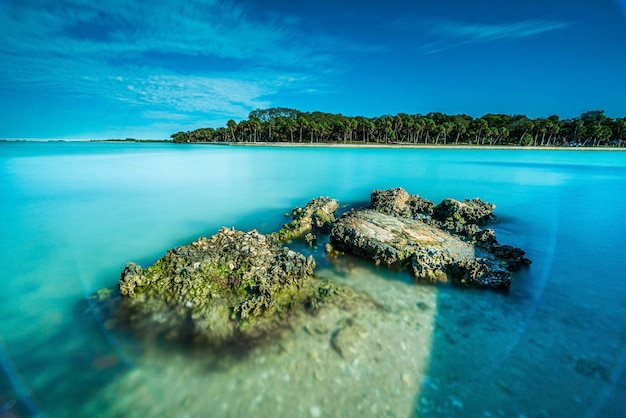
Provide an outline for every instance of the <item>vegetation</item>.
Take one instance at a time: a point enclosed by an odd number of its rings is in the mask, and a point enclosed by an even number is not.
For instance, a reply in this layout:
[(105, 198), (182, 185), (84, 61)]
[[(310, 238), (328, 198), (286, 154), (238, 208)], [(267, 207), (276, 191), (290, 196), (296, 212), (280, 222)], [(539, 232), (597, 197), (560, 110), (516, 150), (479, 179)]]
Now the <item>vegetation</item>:
[(436, 112), (425, 115), (400, 113), (394, 116), (386, 115), (371, 118), (319, 112), (304, 112), (287, 108), (272, 108), (252, 110), (247, 119), (239, 122), (230, 119), (224, 128), (203, 128), (188, 132), (181, 132), (171, 135), (172, 140), (177, 143), (198, 142), (227, 143), (315, 143), (386, 144), (461, 145), (565, 146), (626, 147), (626, 118), (608, 118), (601, 109), (588, 111), (578, 117), (562, 120), (556, 115), (545, 118), (531, 119), (523, 115), (487, 114), (478, 118), (465, 115), (448, 115)]
[(127, 142), (133, 143), (154, 142), (165, 142), (165, 140), (144, 139), (128, 138), (124, 139), (115, 139), (95, 140), (90, 141), (93, 142)]

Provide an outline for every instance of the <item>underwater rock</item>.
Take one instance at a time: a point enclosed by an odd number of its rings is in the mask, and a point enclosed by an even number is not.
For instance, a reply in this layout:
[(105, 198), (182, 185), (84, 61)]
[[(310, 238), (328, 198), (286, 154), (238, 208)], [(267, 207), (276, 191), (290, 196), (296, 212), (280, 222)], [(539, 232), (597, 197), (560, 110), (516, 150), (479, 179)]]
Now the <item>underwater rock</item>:
[(292, 221), (286, 224), (277, 232), (270, 234), (273, 238), (280, 242), (286, 242), (313, 230), (313, 228), (324, 230), (328, 230), (336, 219), (335, 213), (339, 207), (338, 200), (327, 197), (320, 197), (310, 200), (304, 208), (297, 207), (292, 210)]
[(213, 345), (261, 338), (285, 323), (294, 312), (315, 309), (327, 299), (340, 292), (337, 286), (313, 276), (315, 262), (312, 258), (280, 246), (272, 240), (254, 230), (245, 232), (223, 227), (211, 238), (202, 238), (188, 245), (171, 249), (153, 265), (143, 270), (134, 263), (127, 264), (120, 277), (119, 288), (122, 296), (121, 313), (136, 328), (173, 339), (188, 339)]
[(364, 327), (349, 317), (344, 323), (340, 324), (340, 327), (332, 333), (330, 340), (331, 347), (345, 360), (353, 360), (358, 354), (364, 339), (367, 337), (367, 332)]

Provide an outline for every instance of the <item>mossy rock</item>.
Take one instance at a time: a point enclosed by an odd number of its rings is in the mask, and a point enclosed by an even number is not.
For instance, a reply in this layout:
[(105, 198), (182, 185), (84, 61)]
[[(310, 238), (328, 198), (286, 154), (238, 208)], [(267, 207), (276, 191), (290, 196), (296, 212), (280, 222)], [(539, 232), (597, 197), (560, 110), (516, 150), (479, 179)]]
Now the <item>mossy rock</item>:
[(256, 231), (245, 232), (223, 228), (211, 238), (202, 238), (188, 245), (172, 249), (154, 264), (144, 270), (135, 263), (128, 263), (121, 275), (119, 287), (122, 298), (122, 312), (137, 329), (150, 329), (151, 333), (161, 334), (173, 339), (186, 339), (216, 345), (261, 338), (285, 324), (294, 312), (314, 310), (340, 291), (338, 287), (313, 276), (315, 260), (283, 247)]
[(286, 224), (278, 231), (271, 234), (272, 239), (283, 243), (289, 241), (315, 229), (328, 230), (336, 220), (335, 214), (339, 207), (338, 200), (327, 197), (320, 197), (310, 200), (304, 208), (297, 207), (292, 210), (292, 221)]
[(479, 198), (471, 199), (466, 199), (463, 201), (447, 198), (433, 208), (433, 217), (442, 222), (448, 222), (461, 225), (468, 224), (482, 224), (488, 221), (492, 218), (492, 213), (495, 208), (493, 204), (481, 201)]

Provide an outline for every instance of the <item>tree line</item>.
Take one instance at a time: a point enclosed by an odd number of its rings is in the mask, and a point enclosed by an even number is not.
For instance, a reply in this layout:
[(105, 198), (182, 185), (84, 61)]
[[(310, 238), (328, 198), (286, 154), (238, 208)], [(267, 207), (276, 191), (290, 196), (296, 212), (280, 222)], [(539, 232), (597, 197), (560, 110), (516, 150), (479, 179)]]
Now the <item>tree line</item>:
[(369, 144), (450, 145), (563, 146), (626, 147), (626, 118), (611, 118), (606, 116), (602, 110), (593, 110), (582, 113), (579, 117), (561, 119), (556, 115), (545, 118), (531, 119), (524, 115), (487, 114), (476, 119), (465, 114), (449, 115), (437, 112), (411, 115), (404, 113), (376, 117), (350, 116), (320, 112), (302, 112), (295, 109), (276, 108), (252, 110), (247, 119), (237, 122), (231, 119), (222, 128), (202, 128), (191, 131), (174, 133), (170, 138), (177, 143), (230, 143), (280, 143)]

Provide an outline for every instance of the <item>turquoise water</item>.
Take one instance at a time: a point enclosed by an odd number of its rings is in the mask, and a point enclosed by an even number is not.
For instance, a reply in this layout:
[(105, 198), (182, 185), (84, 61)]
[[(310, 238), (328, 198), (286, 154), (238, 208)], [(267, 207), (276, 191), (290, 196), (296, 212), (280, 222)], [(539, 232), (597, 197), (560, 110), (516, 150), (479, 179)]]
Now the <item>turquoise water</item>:
[[(103, 287), (114, 286), (125, 263), (131, 260), (147, 266), (168, 249), (216, 232), (221, 225), (270, 232), (285, 222), (284, 213), (316, 196), (329, 195), (349, 204), (367, 201), (371, 190), (398, 186), (436, 202), (446, 197), (480, 197), (495, 204), (500, 223), (493, 225), (500, 242), (523, 247), (534, 264), (517, 275), (508, 293), (415, 285), (367, 264), (358, 266), (354, 284), (376, 286), (382, 300), (386, 282), (390, 291), (408, 298), (432, 298), (432, 327), (421, 327), (425, 364), (415, 376), (401, 376), (406, 392), (385, 392), (384, 376), (398, 371), (369, 365), (361, 371), (382, 377), (369, 379), (360, 402), (372, 410), (356, 411), (363, 416), (622, 416), (626, 406), (626, 295), (624, 253), (626, 246), (626, 152), (548, 151), (231, 147), (158, 144), (61, 143), (0, 143), (0, 270), (3, 274), (0, 296), (0, 363), (5, 375), (0, 381), (0, 417), (37, 415), (60, 416), (130, 416), (133, 410), (163, 416), (243, 416), (224, 407), (224, 399), (195, 399), (183, 379), (170, 388), (161, 387), (165, 371), (194, 369), (186, 381), (206, 382), (209, 393), (214, 384), (233, 381), (259, 365), (232, 362), (225, 373), (196, 370), (175, 347), (162, 352), (106, 326), (105, 320), (92, 310), (84, 297)], [(323, 401), (324, 384), (308, 386), (303, 377), (302, 387), (319, 394), (318, 403), (304, 409), (308, 416), (335, 416), (345, 406)], [(374, 409), (373, 393), (389, 403), (409, 402), (411, 410)], [(287, 407), (278, 415), (269, 403), (264, 409), (251, 409), (248, 416), (296, 416)], [(312, 356), (320, 368), (333, 367), (323, 357)], [(277, 398), (298, 402), (298, 396), (272, 393)], [(131, 393), (136, 381), (141, 381), (146, 392)], [(190, 394), (182, 404), (172, 392)], [(165, 369), (164, 364), (176, 364), (175, 370)], [(323, 263), (330, 276), (337, 273)], [(124, 398), (133, 395), (137, 405)], [(296, 364), (291, 377), (300, 373)]]

